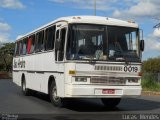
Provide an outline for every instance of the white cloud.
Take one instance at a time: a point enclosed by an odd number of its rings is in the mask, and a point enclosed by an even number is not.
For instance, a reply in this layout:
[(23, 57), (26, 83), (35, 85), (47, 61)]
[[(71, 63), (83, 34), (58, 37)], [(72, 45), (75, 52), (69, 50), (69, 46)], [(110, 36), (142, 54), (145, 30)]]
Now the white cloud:
[(159, 29), (155, 29), (152, 34), (148, 35), (145, 39), (147, 39), (145, 41), (146, 45), (145, 49), (146, 47), (146, 51), (153, 50), (160, 51), (160, 30)]
[(158, 0), (138, 0), (130, 6), (125, 8), (126, 9), (118, 9), (118, 8), (114, 10), (113, 15), (114, 17), (123, 18), (143, 18), (148, 17), (152, 18), (159, 17), (160, 15), (160, 1)]
[(14, 9), (22, 9), (26, 7), (18, 0), (0, 0), (0, 7)]
[(154, 30), (153, 35), (154, 36), (158, 38), (160, 38), (160, 29), (158, 28)]
[(11, 30), (10, 24), (9, 26), (7, 23), (1, 23), (0, 21), (0, 32), (3, 32)]
[(0, 32), (0, 42), (4, 43), (5, 42), (9, 41), (9, 34), (5, 33), (1, 34)]
[[(57, 3), (62, 3), (60, 4), (68, 3), (72, 4), (73, 8), (84, 9), (94, 9), (94, 0), (49, 0), (49, 1)], [(110, 7), (109, 8), (109, 3), (112, 3), (118, 0), (107, 0), (109, 1), (103, 0), (96, 0), (97, 10), (105, 11), (109, 9)]]
[[(129, 19), (127, 18), (142, 18), (149, 17), (153, 18), (158, 17), (160, 18), (160, 0), (120, 0), (122, 1), (116, 0), (96, 0), (97, 2), (97, 10), (100, 10), (107, 13), (107, 11), (110, 11), (113, 17)], [(68, 3), (68, 4), (72, 5), (72, 7), (80, 9), (94, 9), (94, 0), (49, 0), (49, 1), (62, 4)]]
[(11, 29), (11, 26), (9, 24), (2, 22), (0, 22), (0, 42), (5, 42), (9, 41), (9, 35), (10, 37), (9, 33)]
[(63, 3), (66, 1), (64, 0), (48, 0), (52, 2)]

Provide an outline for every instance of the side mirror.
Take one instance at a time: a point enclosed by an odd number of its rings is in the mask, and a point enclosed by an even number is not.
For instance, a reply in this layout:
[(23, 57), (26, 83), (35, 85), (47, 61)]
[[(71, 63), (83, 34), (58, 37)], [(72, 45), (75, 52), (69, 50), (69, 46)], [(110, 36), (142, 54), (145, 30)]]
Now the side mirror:
[(143, 51), (144, 51), (144, 43), (145, 45), (144, 40), (141, 40), (140, 43), (140, 50)]

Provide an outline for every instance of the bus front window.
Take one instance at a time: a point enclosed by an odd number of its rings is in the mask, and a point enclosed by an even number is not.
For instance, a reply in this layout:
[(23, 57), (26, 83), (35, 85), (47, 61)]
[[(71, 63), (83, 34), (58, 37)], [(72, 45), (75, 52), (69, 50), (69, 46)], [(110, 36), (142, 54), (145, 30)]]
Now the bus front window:
[(107, 27), (108, 33), (108, 38), (109, 54), (109, 59), (112, 60), (117, 60), (115, 61), (121, 60), (134, 61), (138, 61), (139, 59), (139, 53), (138, 48), (139, 50), (138, 46), (139, 42), (138, 44), (139, 39), (138, 34), (138, 29), (133, 28), (117, 27)]
[(102, 60), (107, 61), (105, 60), (116, 61), (126, 61), (126, 60), (130, 62), (139, 62), (139, 52), (138, 48), (139, 40), (138, 33), (138, 29), (134, 28), (124, 27), (116, 27), (101, 25), (96, 25), (76, 24), (72, 24), (69, 29), (69, 33), (67, 45), (67, 52), (66, 54), (67, 60)]
[[(106, 55), (107, 55), (107, 45), (106, 32), (105, 26), (99, 25), (72, 25), (70, 29), (69, 39), (68, 44), (67, 55), (67, 59), (74, 60), (83, 60), (92, 59), (94, 60), (103, 59), (103, 56)], [(104, 53), (104, 49), (105, 47), (106, 51)]]

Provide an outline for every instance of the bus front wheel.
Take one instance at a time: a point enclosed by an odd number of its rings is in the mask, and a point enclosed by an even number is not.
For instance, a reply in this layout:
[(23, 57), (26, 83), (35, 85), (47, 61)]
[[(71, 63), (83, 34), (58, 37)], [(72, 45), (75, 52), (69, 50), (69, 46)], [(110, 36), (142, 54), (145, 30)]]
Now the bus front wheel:
[(22, 88), (22, 93), (26, 96), (30, 95), (30, 91), (27, 87), (26, 89), (26, 82), (24, 78), (22, 81), (22, 86), (21, 84)]
[(109, 108), (114, 108), (115, 107), (120, 103), (121, 99), (122, 98), (102, 98), (101, 100), (104, 105)]
[(53, 105), (57, 107), (61, 107), (65, 106), (66, 102), (65, 99), (58, 96), (57, 95), (57, 88), (54, 82), (52, 82), (50, 89), (49, 96), (50, 94), (50, 99)]

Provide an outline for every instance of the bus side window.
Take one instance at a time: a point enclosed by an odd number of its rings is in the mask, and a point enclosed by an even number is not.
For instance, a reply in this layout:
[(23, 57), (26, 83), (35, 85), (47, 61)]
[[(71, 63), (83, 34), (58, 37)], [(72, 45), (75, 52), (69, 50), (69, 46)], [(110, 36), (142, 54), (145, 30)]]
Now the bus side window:
[(32, 35), (31, 38), (32, 40), (30, 52), (33, 53), (35, 50), (35, 35)]
[(15, 44), (14, 52), (14, 56), (16, 56), (18, 45), (17, 41)]
[(27, 53), (30, 54), (34, 52), (35, 42), (35, 35), (33, 35), (28, 38), (27, 49)]
[(36, 42), (35, 51), (38, 52), (39, 52), (44, 49), (44, 42), (43, 44), (44, 40), (44, 31), (41, 31), (37, 33), (36, 36)]
[(27, 44), (27, 38), (23, 39), (23, 53), (21, 54), (25, 55), (26, 54)]
[(19, 56), (19, 42), (17, 42), (17, 45), (16, 56)]
[(55, 33), (55, 26), (53, 26), (51, 27), (46, 29), (45, 35), (46, 33), (45, 38), (45, 50), (50, 50), (54, 49)]
[(19, 43), (19, 55), (22, 55), (23, 51), (23, 43), (22, 39)]
[(27, 46), (27, 54), (30, 54), (31, 44), (31, 38), (29, 36)]

